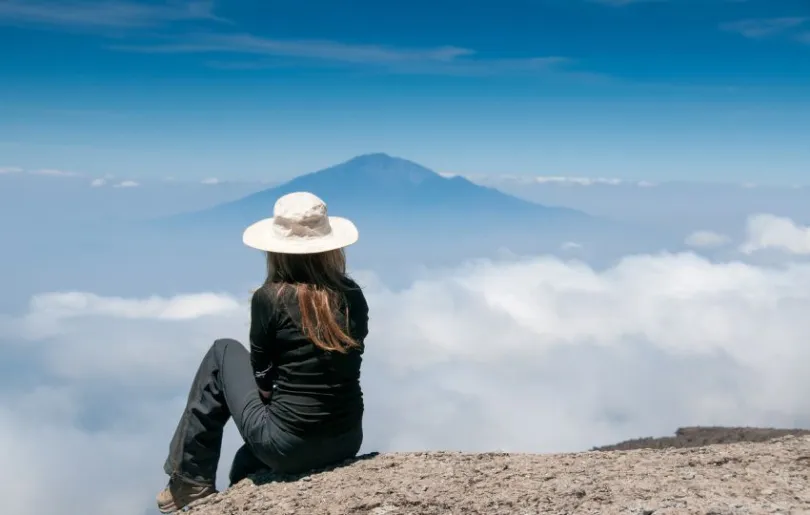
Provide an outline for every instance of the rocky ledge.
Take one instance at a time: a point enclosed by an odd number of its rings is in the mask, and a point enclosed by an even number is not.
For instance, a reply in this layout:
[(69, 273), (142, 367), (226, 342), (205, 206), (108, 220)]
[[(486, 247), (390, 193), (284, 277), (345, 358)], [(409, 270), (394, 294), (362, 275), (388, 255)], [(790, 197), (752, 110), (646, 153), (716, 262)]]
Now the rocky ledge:
[(193, 515), (303, 514), (436, 515), (632, 514), (636, 515), (810, 513), (810, 436), (786, 436), (763, 442), (747, 442), (697, 447), (599, 451), (542, 455), (493, 453), (473, 454), (443, 452), (367, 455), (335, 468), (295, 478), (264, 475), (245, 480), (226, 491), (198, 502), (188, 512)]

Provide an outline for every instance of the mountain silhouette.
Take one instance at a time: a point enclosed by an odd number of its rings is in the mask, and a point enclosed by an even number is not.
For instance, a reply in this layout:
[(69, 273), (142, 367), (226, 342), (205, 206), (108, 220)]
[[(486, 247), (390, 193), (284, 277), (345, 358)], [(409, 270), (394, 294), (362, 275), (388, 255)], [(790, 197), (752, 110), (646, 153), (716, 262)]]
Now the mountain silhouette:
[(298, 191), (309, 191), (322, 198), (327, 203), (329, 214), (353, 218), (359, 226), (397, 228), (409, 232), (423, 225), (441, 226), (448, 228), (463, 224), (476, 224), (480, 227), (502, 226), (504, 219), (519, 224), (535, 221), (576, 222), (584, 223), (591, 218), (583, 212), (566, 208), (545, 206), (525, 201), (491, 188), (477, 185), (460, 176), (448, 178), (414, 162), (380, 153), (359, 156), (337, 165), (292, 179), (288, 182), (206, 210), (180, 215), (176, 219), (196, 225), (248, 224), (258, 219), (271, 216), (274, 203), (282, 195)]
[[(308, 190), (326, 201), (329, 214), (351, 218), (359, 228), (360, 241), (350, 249), (354, 265), (397, 275), (403, 269), (425, 266), (451, 266), (468, 259), (496, 257), (504, 252), (524, 255), (559, 251), (561, 244), (568, 241), (587, 242), (608, 241), (617, 234), (616, 224), (570, 208), (542, 205), (519, 199), (495, 189), (475, 184), (462, 177), (445, 177), (412, 161), (379, 153), (359, 156), (331, 167), (297, 177), (285, 183), (200, 211), (185, 213), (157, 221), (163, 229), (172, 230), (172, 236), (159, 238), (164, 253), (187, 253), (194, 249), (200, 255), (222, 254), (221, 261), (236, 262), (237, 257), (225, 257), (228, 252), (242, 253), (241, 234), (243, 229), (257, 220), (271, 216), (276, 200), (284, 194)], [(170, 239), (178, 250), (170, 252), (165, 242)]]

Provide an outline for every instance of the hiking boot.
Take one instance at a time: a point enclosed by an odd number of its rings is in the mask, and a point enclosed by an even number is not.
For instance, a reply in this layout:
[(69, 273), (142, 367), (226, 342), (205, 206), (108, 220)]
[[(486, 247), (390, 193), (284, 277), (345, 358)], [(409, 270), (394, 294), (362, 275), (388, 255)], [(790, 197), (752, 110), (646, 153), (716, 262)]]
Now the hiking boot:
[(178, 511), (193, 502), (211, 495), (217, 493), (214, 485), (199, 485), (186, 482), (178, 478), (172, 478), (164, 490), (157, 495), (157, 502), (159, 511), (164, 514)]

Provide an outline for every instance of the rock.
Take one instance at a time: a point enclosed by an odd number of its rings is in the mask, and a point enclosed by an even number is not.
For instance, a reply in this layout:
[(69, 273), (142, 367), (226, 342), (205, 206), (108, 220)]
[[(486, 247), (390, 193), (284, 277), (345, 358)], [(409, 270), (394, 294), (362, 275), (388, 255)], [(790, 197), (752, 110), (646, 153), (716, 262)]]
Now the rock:
[(188, 511), (189, 515), (276, 515), (287, 514), (326, 515), (445, 515), (569, 513), (620, 515), (810, 513), (809, 484), (810, 464), (804, 457), (810, 455), (810, 436), (790, 436), (770, 441), (660, 450), (592, 451), (582, 453), (535, 455), (530, 454), (394, 453), (363, 457), (336, 468), (307, 474), (306, 478), (262, 476), (250, 478), (219, 494), (200, 501)]
[(661, 449), (670, 448), (699, 447), (716, 444), (725, 444), (741, 442), (762, 442), (786, 436), (801, 436), (810, 435), (810, 430), (804, 429), (785, 429), (750, 427), (695, 426), (676, 429), (675, 436), (655, 438), (649, 437), (633, 439), (616, 444), (600, 447), (596, 447), (592, 450), (602, 450), (606, 451), (651, 448)]

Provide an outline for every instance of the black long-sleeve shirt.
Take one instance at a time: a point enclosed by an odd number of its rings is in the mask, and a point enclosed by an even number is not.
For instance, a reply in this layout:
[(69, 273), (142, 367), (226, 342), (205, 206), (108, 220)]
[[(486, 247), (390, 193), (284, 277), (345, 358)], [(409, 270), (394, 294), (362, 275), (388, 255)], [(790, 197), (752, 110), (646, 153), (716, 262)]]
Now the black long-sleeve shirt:
[[(250, 349), (251, 361), (258, 388), (271, 393), (268, 409), (275, 422), (284, 430), (296, 435), (336, 435), (353, 429), (362, 423), (363, 399), (359, 380), (365, 338), (368, 332), (368, 306), (362, 291), (356, 283), (346, 278), (348, 286), (342, 308), (348, 307), (348, 319), (349, 334), (361, 345), (345, 354), (325, 351), (313, 344), (301, 331), (301, 316), (294, 288), (286, 288), (279, 297), (279, 284), (267, 283), (254, 293), (251, 303)], [(338, 309), (335, 314), (339, 325), (346, 328), (345, 309)]]

